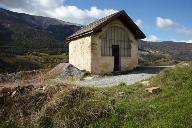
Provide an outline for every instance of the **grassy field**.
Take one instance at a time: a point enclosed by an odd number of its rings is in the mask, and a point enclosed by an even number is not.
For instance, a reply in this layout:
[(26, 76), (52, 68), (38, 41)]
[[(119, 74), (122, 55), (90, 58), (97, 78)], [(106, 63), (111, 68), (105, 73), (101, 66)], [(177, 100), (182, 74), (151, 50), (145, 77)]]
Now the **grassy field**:
[[(166, 127), (179, 128), (177, 127), (184, 128), (182, 127), (188, 128), (192, 128), (192, 92), (192, 69), (191, 65), (189, 66), (182, 66), (175, 69), (167, 70), (163, 72), (159, 75), (155, 77), (150, 81), (152, 86), (157, 86), (161, 87), (162, 91), (160, 94), (156, 95), (150, 94), (144, 90), (146, 87), (140, 84), (133, 86), (120, 85), (116, 87), (110, 88), (105, 90), (109, 97), (114, 98), (115, 102), (114, 110), (110, 112), (108, 118), (104, 118), (88, 126), (91, 127), (100, 127), (98, 128), (107, 127), (112, 127), (116, 128), (119, 127), (124, 128), (133, 127), (137, 128), (138, 127), (154, 128), (161, 127), (168, 128)], [(118, 92), (124, 92), (123, 96), (117, 96)]]
[(0, 56), (0, 73), (9, 73), (23, 71), (37, 70), (42, 69), (47, 69), (52, 68), (58, 64), (61, 63), (67, 63), (68, 61), (68, 53), (64, 53), (53, 55), (47, 53), (31, 52), (33, 53), (23, 55), (19, 55), (7, 56)]
[[(41, 128), (79, 128), (83, 127), (88, 128), (136, 128), (140, 127), (153, 128), (158, 128), (160, 127), (165, 128), (169, 127), (174, 128), (191, 128), (192, 126), (192, 63), (183, 63), (173, 68), (165, 70), (158, 75), (150, 79), (150, 85), (147, 86), (139, 83), (137, 84), (128, 86), (122, 83), (116, 86), (108, 88), (95, 88), (79, 87), (72, 85), (60, 84), (52, 86), (48, 86), (44, 89), (37, 89), (31, 92), (20, 94), (14, 97), (6, 96), (1, 97), (2, 102), (0, 110), (1, 108), (0, 128), (8, 128), (12, 127), (17, 128), (21, 128), (25, 127), (34, 128), (38, 127)], [(163, 90), (158, 94), (151, 94), (145, 91), (146, 88), (152, 86), (158, 86)]]
[(174, 57), (168, 54), (164, 54), (159, 52), (150, 51), (140, 50), (139, 53), (139, 65), (150, 66), (165, 66), (174, 65), (178, 63), (180, 62), (178, 61), (173, 58)]

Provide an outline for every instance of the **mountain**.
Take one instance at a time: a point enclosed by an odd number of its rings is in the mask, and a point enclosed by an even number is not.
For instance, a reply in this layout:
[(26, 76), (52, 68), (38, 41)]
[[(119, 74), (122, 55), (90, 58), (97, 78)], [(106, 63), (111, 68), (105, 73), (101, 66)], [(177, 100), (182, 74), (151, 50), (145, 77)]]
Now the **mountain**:
[(22, 13), (18, 13), (10, 11), (4, 9), (0, 9), (0, 50), (13, 52), (15, 54), (23, 54), (27, 52), (36, 51), (47, 51), (45, 50), (52, 52), (53, 48), (55, 49), (59, 49), (64, 48), (67, 50), (67, 45), (66, 47), (65, 41), (66, 37), (67, 37), (78, 30), (81, 26), (79, 25), (63, 21), (51, 18), (38, 16), (34, 16)]
[(51, 18), (44, 17), (38, 16), (34, 16), (26, 14), (13, 12), (0, 8), (0, 73), (15, 72), (23, 70), (31, 70), (45, 68), (50, 68), (61, 62), (68, 62), (68, 46), (65, 39), (70, 35), (75, 32), (81, 27), (80, 25), (67, 22)]
[(153, 51), (159, 52), (163, 54), (168, 54), (172, 56), (175, 60), (188, 61), (192, 60), (192, 43), (179, 42), (167, 41), (160, 42), (156, 42), (142, 41), (142, 39), (139, 43), (139, 48), (140, 50)]
[(4, 21), (19, 23), (24, 24), (41, 31), (48, 33), (53, 36), (55, 37), (55, 39), (62, 41), (64, 41), (66, 37), (67, 37), (76, 31), (82, 26), (80, 25), (71, 23), (56, 19), (52, 18), (45, 17), (39, 16), (35, 16), (27, 14), (14, 12), (10, 11), (0, 8), (0, 21), (2, 22), (6, 22)]

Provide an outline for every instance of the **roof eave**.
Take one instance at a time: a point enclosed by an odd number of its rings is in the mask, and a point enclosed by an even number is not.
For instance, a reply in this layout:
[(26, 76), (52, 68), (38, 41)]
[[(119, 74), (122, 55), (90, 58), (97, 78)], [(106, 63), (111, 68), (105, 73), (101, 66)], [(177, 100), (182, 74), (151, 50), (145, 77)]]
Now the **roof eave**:
[[(78, 38), (82, 38), (80, 37), (86, 36), (95, 32), (99, 31), (101, 29), (107, 24), (112, 21), (116, 18), (121, 17), (121, 15), (124, 15), (127, 20), (127, 22), (128, 20), (130, 25), (131, 23), (131, 28), (130, 28), (136, 39), (143, 39), (147, 37), (145, 35), (140, 29), (127, 14), (123, 9), (122, 11), (121, 11), (117, 14), (112, 17), (112, 18), (104, 22), (98, 26), (93, 29), (93, 30), (82, 33), (78, 35), (73, 36), (73, 35), (67, 38), (67, 41), (71, 41), (76, 39)], [(127, 27), (129, 26), (128, 24)]]
[(71, 41), (79, 38), (85, 36), (87, 36), (93, 33), (95, 31), (92, 30), (87, 32), (74, 36), (69, 37), (68, 36), (67, 41)]

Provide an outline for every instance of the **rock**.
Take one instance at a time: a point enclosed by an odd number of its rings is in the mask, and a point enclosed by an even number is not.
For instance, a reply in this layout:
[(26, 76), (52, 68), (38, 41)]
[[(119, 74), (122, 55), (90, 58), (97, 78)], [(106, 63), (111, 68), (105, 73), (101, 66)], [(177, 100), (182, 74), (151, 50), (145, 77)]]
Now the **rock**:
[(118, 92), (118, 96), (122, 96), (126, 93), (123, 92)]
[(44, 91), (45, 91), (47, 87), (45, 86), (41, 89)]
[(151, 88), (146, 88), (146, 92), (147, 91), (153, 94), (158, 94), (160, 91), (161, 93), (161, 91), (160, 87), (149, 87)]
[(191, 66), (190, 65), (189, 63), (183, 63), (182, 66), (187, 67)]
[(90, 76), (89, 77), (85, 77), (84, 80), (90, 80), (94, 78), (95, 77)]
[(149, 81), (142, 81), (141, 84), (143, 84), (145, 86), (149, 86), (150, 85)]
[(92, 76), (88, 76), (82, 79), (86, 80), (92, 80), (100, 77), (98, 76), (100, 75), (90, 75)]
[(11, 97), (14, 97), (17, 92), (18, 91), (14, 91), (11, 95)]
[(49, 70), (48, 75), (56, 78), (63, 79), (61, 80), (66, 79), (72, 77), (81, 77), (81, 70), (80, 70), (72, 65), (73, 64), (65, 63), (61, 63), (59, 64), (54, 68), (50, 71)]

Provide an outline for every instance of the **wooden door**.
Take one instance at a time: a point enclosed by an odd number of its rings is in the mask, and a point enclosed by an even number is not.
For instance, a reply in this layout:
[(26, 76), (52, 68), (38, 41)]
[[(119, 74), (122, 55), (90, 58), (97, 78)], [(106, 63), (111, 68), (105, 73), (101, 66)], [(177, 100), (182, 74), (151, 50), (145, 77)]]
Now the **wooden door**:
[(118, 53), (120, 53), (119, 49), (119, 45), (112, 45), (112, 56), (114, 56), (114, 71), (119, 71), (120, 69), (120, 54)]

